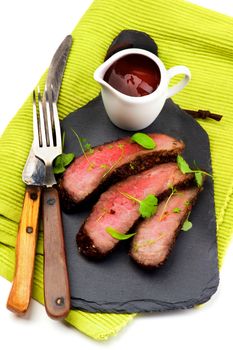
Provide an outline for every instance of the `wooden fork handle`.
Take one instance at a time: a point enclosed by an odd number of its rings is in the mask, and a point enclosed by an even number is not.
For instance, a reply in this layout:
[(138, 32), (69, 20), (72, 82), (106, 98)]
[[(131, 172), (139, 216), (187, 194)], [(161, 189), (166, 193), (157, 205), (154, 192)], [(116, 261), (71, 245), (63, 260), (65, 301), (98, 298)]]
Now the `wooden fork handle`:
[(20, 223), (19, 225), (16, 244), (16, 257), (15, 274), (12, 286), (7, 303), (7, 308), (12, 311), (19, 314), (23, 314), (27, 311), (30, 302), (33, 279), (34, 264), (35, 258), (37, 237), (39, 212), (41, 192), (41, 188), (36, 186), (27, 186), (23, 206)]
[(58, 319), (66, 317), (70, 309), (70, 297), (68, 273), (66, 263), (65, 249), (64, 244), (63, 229), (58, 192), (56, 188), (45, 188), (43, 195), (43, 212), (44, 234), (44, 295), (46, 311), (48, 315), (52, 318)]

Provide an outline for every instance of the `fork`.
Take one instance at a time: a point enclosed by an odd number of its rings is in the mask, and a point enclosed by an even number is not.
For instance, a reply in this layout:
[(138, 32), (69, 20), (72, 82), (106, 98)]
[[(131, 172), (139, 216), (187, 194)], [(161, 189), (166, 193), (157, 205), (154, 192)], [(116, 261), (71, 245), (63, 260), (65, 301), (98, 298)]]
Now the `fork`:
[(60, 124), (52, 86), (51, 85), (49, 91), (45, 85), (44, 97), (46, 102), (42, 103), (41, 93), (38, 86), (37, 92), (38, 110), (37, 109), (36, 92), (33, 90), (33, 124), (34, 136), (33, 149), (36, 156), (45, 163), (46, 171), (44, 181), (43, 198), (42, 202), (43, 208), (44, 251), (44, 297), (46, 312), (52, 318), (64, 318), (68, 313), (70, 309), (70, 299), (69, 282), (66, 261), (61, 212), (58, 192), (55, 185), (57, 184), (53, 171), (53, 160), (62, 153), (62, 146)]

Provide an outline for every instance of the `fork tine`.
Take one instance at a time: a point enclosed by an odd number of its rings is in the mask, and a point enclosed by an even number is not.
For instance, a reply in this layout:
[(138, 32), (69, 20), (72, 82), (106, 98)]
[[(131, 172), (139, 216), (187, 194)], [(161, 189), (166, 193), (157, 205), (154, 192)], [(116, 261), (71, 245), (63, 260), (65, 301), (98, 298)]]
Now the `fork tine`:
[(50, 105), (48, 97), (47, 85), (45, 85), (45, 96), (46, 106), (47, 122), (48, 130), (49, 144), (50, 146), (54, 146), (53, 136), (52, 125), (52, 116), (50, 110)]
[(38, 100), (39, 112), (40, 128), (41, 134), (42, 146), (44, 146), (45, 147), (47, 143), (46, 140), (46, 134), (45, 123), (45, 119), (43, 111), (42, 102), (40, 91), (39, 85), (37, 89), (38, 91)]
[(33, 125), (34, 141), (35, 144), (38, 148), (40, 145), (40, 141), (39, 136), (40, 134), (38, 126), (38, 118), (36, 104), (36, 97), (35, 90), (33, 90)]
[(52, 102), (53, 116), (54, 124), (56, 139), (56, 146), (60, 148), (62, 147), (61, 132), (60, 127), (60, 123), (58, 115), (58, 112), (54, 96), (53, 85), (51, 85), (52, 98)]
[[(56, 157), (62, 153), (61, 141), (61, 137), (59, 133), (60, 126), (56, 108), (56, 103), (52, 97), (51, 90), (47, 90), (47, 86), (45, 89), (44, 96), (44, 101), (42, 104), (42, 99), (39, 87), (38, 86), (37, 91), (38, 96), (36, 98), (36, 91), (33, 92), (33, 122), (34, 136), (33, 149), (35, 156), (44, 162), (46, 171), (45, 173), (45, 177), (43, 182), (45, 186), (50, 187), (57, 183), (53, 171), (53, 161)], [(51, 118), (54, 113), (55, 119), (55, 130), (53, 130), (52, 122)], [(57, 146), (55, 143), (55, 133), (57, 140)], [(39, 107), (39, 113), (37, 112)]]

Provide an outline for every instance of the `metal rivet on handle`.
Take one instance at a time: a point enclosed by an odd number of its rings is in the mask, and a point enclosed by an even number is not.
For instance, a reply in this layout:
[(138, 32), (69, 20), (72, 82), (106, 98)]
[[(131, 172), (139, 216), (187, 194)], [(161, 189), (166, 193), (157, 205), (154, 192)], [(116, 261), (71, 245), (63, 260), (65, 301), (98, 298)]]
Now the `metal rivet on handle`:
[(38, 196), (36, 192), (32, 192), (30, 193), (30, 197), (32, 200), (36, 200), (38, 197)]
[(50, 198), (47, 200), (47, 204), (50, 205), (54, 205), (56, 201), (54, 198)]
[(60, 297), (56, 299), (56, 304), (59, 306), (63, 306), (65, 301), (63, 297)]
[(33, 227), (27, 226), (26, 228), (26, 232), (30, 234), (31, 233), (33, 232)]

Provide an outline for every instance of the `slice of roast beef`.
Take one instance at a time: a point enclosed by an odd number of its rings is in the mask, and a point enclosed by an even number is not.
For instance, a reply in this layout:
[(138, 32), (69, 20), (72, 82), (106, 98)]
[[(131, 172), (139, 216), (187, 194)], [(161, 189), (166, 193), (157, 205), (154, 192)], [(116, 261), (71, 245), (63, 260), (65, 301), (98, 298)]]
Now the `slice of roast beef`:
[(145, 199), (149, 194), (153, 194), (160, 198), (171, 191), (171, 186), (184, 186), (192, 181), (194, 175), (190, 174), (182, 174), (176, 163), (165, 163), (154, 167), (139, 174), (131, 176), (127, 179), (114, 185), (101, 195), (99, 200), (93, 208), (92, 212), (83, 225), (77, 235), (77, 242), (79, 251), (87, 256), (99, 258), (106, 255), (117, 245), (118, 241), (106, 232), (106, 227), (111, 227), (124, 234), (128, 232), (140, 217), (138, 202), (127, 198), (127, 197), (121, 193), (126, 193), (140, 200)]
[(133, 143), (129, 137), (110, 143), (99, 146), (94, 148), (91, 154), (88, 153), (75, 159), (65, 172), (59, 186), (63, 210), (67, 212), (73, 212), (78, 209), (81, 203), (84, 204), (89, 198), (98, 198), (98, 195), (110, 185), (137, 173), (150, 168), (156, 164), (173, 161), (175, 160), (177, 155), (184, 149), (184, 143), (174, 138), (167, 135), (154, 133), (149, 135), (156, 143), (155, 149), (151, 150), (146, 149), (135, 143)]
[(140, 223), (138, 225), (135, 230), (137, 232), (133, 239), (130, 254), (134, 261), (145, 268), (154, 268), (162, 265), (167, 258), (175, 241), (177, 234), (181, 229), (184, 222), (189, 214), (198, 194), (199, 190), (196, 186), (189, 189), (179, 191), (172, 196), (169, 200), (166, 197), (159, 205), (156, 214), (150, 218), (146, 219)]

